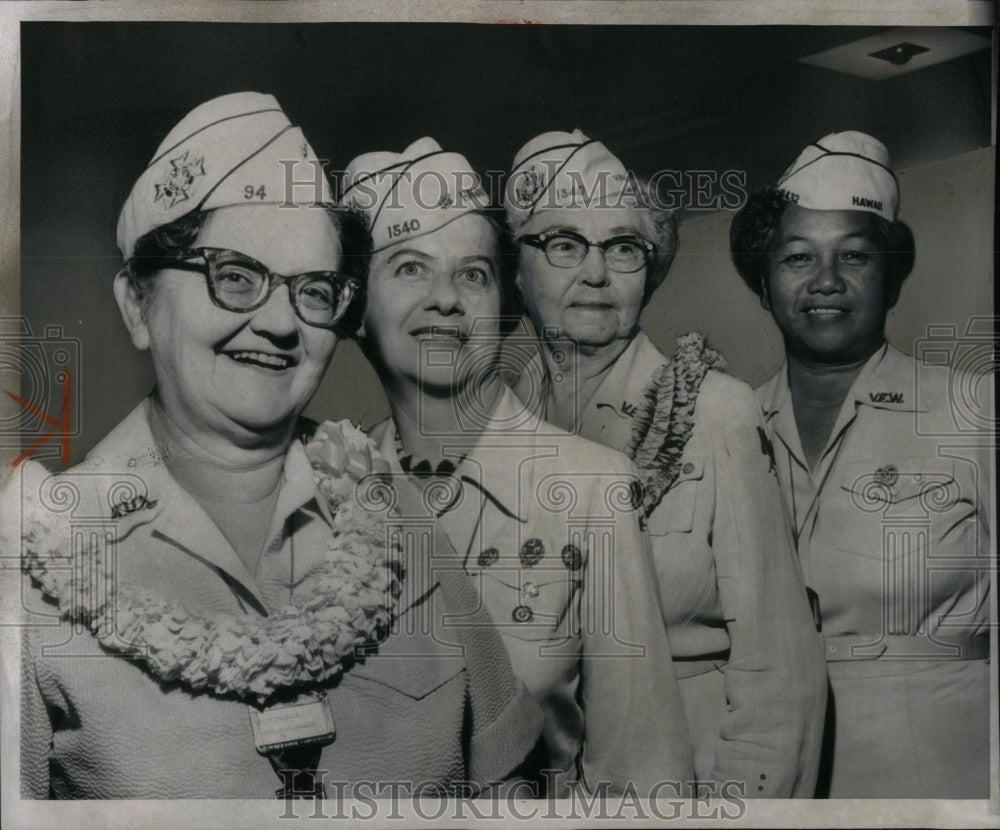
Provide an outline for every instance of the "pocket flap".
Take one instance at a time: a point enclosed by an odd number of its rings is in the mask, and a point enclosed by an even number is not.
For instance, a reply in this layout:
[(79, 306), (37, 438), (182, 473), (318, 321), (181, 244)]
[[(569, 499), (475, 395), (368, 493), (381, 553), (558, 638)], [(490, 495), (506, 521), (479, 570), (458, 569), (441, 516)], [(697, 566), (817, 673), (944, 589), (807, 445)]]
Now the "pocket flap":
[(840, 485), (843, 489), (851, 492), (855, 500), (861, 504), (896, 503), (919, 497), (941, 487), (948, 487), (954, 480), (954, 459), (939, 457), (926, 457), (886, 459), (876, 457), (868, 461), (853, 462), (845, 465)]
[(360, 658), (350, 670), (352, 675), (385, 685), (414, 699), (421, 699), (457, 676), (466, 667), (460, 646), (444, 643), (426, 633), (407, 631), (407, 624), (421, 625), (419, 618), (405, 615), (396, 623), (402, 630), (391, 635), (372, 652)]
[(676, 532), (690, 532), (693, 527), (693, 521), (697, 500), (697, 482), (703, 479), (705, 466), (702, 457), (683, 457), (677, 478), (671, 488), (664, 496), (647, 521), (647, 531), (652, 536), (660, 536)]
[(676, 480), (674, 486), (686, 481), (701, 480), (704, 475), (704, 460), (699, 457), (683, 457), (681, 463), (680, 469)]
[(536, 567), (484, 573), (481, 585), (484, 601), (499, 632), (520, 640), (533, 641), (561, 640), (568, 636), (567, 632), (575, 628), (575, 605), (577, 593), (582, 587), (582, 571), (571, 572), (561, 565), (553, 568)]

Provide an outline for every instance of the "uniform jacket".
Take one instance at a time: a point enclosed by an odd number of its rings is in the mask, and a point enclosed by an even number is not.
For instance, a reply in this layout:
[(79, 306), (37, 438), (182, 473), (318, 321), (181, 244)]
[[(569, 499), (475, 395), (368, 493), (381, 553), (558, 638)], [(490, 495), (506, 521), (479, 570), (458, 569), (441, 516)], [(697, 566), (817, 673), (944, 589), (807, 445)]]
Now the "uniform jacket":
[[(60, 620), (26, 576), (21, 583), (28, 627), (23, 641), (21, 672), (21, 780), (26, 797), (105, 798), (273, 798), (280, 781), (267, 759), (256, 752), (247, 704), (156, 680), (134, 661), (106, 653), (90, 634)], [(333, 743), (324, 748), (317, 773), (328, 782), (372, 782), (369, 792), (382, 781), (437, 782), (454, 788), (462, 780), (485, 782), (504, 778), (530, 752), (538, 737), (542, 716), (512, 675), (503, 646), (487, 625), (440, 632), (440, 616), (449, 611), (477, 622), (474, 592), (447, 590), (437, 583), (413, 584), (420, 574), (408, 576), (413, 607), (404, 606), (397, 628), (373, 655), (359, 661), (327, 689), (337, 733)], [(274, 520), (256, 573), (250, 574), (212, 520), (171, 476), (150, 433), (145, 401), (103, 440), (81, 464), (57, 478), (81, 527), (116, 536), (117, 580), (172, 598), (193, 613), (264, 614), (289, 600), (306, 567), (326, 550), (330, 532), (317, 507), (311, 467), (297, 441), (288, 449)], [(17, 528), (17, 498), (6, 499), (5, 528)], [(415, 613), (433, 607), (433, 627), (409, 625)], [(37, 487), (40, 466), (25, 472), (24, 486)], [(16, 571), (6, 572), (5, 585), (17, 584)], [(17, 543), (17, 535), (8, 535), (4, 548)], [(463, 646), (476, 657), (463, 658)]]
[[(708, 371), (697, 396), (693, 429), (681, 458), (679, 477), (647, 520), (663, 613), (690, 723), (699, 780), (743, 782), (747, 795), (765, 797), (812, 796), (818, 764), (826, 686), (821, 650), (789, 536), (784, 528), (777, 482), (759, 431), (759, 420), (750, 388), (718, 371)], [(640, 332), (579, 412), (579, 435), (612, 447), (624, 448), (632, 431), (632, 421), (654, 371), (668, 360)], [(539, 355), (525, 369), (517, 390), (543, 390), (546, 386), (531, 374), (545, 371)]]
[[(514, 670), (544, 707), (548, 767), (576, 774), (591, 791), (608, 781), (613, 792), (631, 784), (646, 797), (659, 781), (684, 785), (692, 773), (690, 746), (667, 641), (662, 629), (647, 545), (637, 523), (633, 467), (622, 455), (565, 433), (530, 414), (506, 386), (488, 422), (456, 437), (450, 449), (460, 461), (448, 496), (434, 496), (438, 481), (425, 490), (425, 515), (447, 534), (462, 568), (476, 586), (509, 651)], [(384, 457), (400, 473), (393, 421), (376, 426), (371, 434)]]
[(806, 583), (817, 593), (835, 708), (829, 795), (840, 797), (986, 797), (988, 763), (987, 672), (985, 661), (989, 600), (989, 489), (991, 456), (988, 449), (991, 380), (937, 366), (925, 366), (887, 344), (868, 360), (849, 392), (816, 470), (809, 471), (796, 428), (786, 367), (755, 392), (774, 447), (785, 509), (796, 539)]

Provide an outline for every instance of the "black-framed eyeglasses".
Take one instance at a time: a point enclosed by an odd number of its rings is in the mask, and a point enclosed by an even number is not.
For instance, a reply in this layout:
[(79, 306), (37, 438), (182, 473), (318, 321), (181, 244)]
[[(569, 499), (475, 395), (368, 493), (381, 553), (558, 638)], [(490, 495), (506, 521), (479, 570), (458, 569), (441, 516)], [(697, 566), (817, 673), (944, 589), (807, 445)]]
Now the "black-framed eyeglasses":
[(291, 303), (296, 315), (307, 324), (318, 327), (333, 327), (343, 318), (360, 286), (359, 279), (331, 271), (318, 271), (289, 276), (277, 274), (250, 256), (233, 250), (211, 247), (201, 247), (177, 252), (168, 258), (170, 267), (202, 273), (205, 277), (212, 302), (218, 307), (235, 312), (251, 312), (264, 306), (279, 285), (288, 284)]
[(653, 243), (638, 234), (619, 235), (600, 242), (592, 242), (576, 232), (567, 230), (551, 230), (541, 233), (522, 236), (519, 241), (542, 250), (548, 262), (555, 267), (568, 268), (579, 266), (585, 259), (590, 247), (596, 247), (601, 250), (608, 268), (617, 272), (630, 273), (641, 270), (648, 263), (648, 257), (654, 254), (657, 249)]

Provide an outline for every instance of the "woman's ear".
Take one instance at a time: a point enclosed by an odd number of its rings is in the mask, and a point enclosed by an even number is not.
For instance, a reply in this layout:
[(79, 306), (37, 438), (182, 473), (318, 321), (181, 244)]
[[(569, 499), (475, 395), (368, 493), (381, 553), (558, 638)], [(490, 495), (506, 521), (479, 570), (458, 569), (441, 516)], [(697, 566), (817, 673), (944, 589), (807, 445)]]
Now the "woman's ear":
[(141, 350), (149, 349), (150, 339), (148, 328), (146, 324), (142, 301), (127, 268), (122, 268), (115, 277), (113, 289), (115, 298), (123, 320), (135, 347)]
[(890, 289), (887, 299), (887, 311), (892, 309), (895, 306), (899, 299), (903, 280), (895, 278), (891, 278)]
[[(646, 284), (644, 289), (645, 297), (645, 302), (649, 301), (654, 293), (665, 281), (671, 268), (676, 255), (676, 249), (671, 251), (661, 254), (657, 263), (656, 261), (656, 272), (655, 276), (647, 276)], [(650, 269), (647, 266), (647, 275)]]
[(761, 284), (760, 303), (763, 309), (769, 312), (771, 311), (771, 306), (768, 293), (767, 275), (765, 274)]
[(367, 308), (365, 313), (361, 315), (361, 319), (358, 325), (358, 327), (353, 336), (356, 341), (360, 344), (367, 338), (366, 326)]

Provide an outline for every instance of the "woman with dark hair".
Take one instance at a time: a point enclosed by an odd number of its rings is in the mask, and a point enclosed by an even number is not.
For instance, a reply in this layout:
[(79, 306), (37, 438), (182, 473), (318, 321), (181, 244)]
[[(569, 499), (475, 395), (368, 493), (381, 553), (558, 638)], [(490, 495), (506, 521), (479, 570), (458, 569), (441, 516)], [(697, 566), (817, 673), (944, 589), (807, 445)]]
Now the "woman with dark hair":
[[(816, 597), (831, 686), (820, 792), (837, 798), (986, 797), (989, 760), (988, 723), (989, 576), (984, 562), (989, 554), (988, 437), (990, 382), (941, 366), (924, 366), (886, 342), (885, 320), (914, 264), (914, 239), (909, 227), (898, 219), (899, 189), (885, 146), (861, 132), (832, 133), (804, 150), (775, 187), (753, 195), (731, 225), (731, 252), (738, 272), (771, 314), (785, 341), (787, 364), (756, 392), (774, 453), (785, 506), (807, 584)], [(963, 424), (953, 405), (952, 390), (975, 389), (967, 404), (979, 431)]]
[[(320, 382), (361, 290), (368, 245), (361, 217), (333, 207), (325, 182), (289, 201), (284, 181), (311, 178), (317, 157), (272, 96), (247, 92), (220, 97), (193, 109), (168, 135), (124, 204), (117, 239), (126, 264), (114, 280), (114, 294), (134, 346), (151, 354), (157, 386), (77, 467), (53, 476), (32, 462), (4, 500), (4, 551), (21, 553), (22, 591), (21, 792), (33, 798), (266, 798), (322, 795), (325, 778), (347, 797), (360, 781), (377, 798), (383, 782), (425, 782), (455, 794), (504, 779), (537, 742), (541, 715), (512, 674), (503, 645), (477, 609), (478, 598), (459, 580), (422, 583), (420, 572), (404, 573), (377, 503), (362, 498), (389, 468), (361, 431), (344, 422), (315, 428), (299, 418)], [(406, 601), (413, 594), (433, 598), (436, 616), (428, 618)], [(442, 631), (443, 613), (462, 620)]]
[(395, 473), (402, 513), (452, 550), (451, 556), (431, 558), (417, 552), (414, 567), (457, 572), (475, 586), (506, 646), (516, 673), (543, 707), (545, 744), (537, 759), (549, 796), (566, 795), (574, 785), (592, 793), (634, 792), (643, 798), (685, 792), (692, 772), (690, 747), (665, 632), (647, 621), (659, 615), (648, 551), (636, 518), (633, 468), (622, 455), (556, 429), (530, 414), (503, 383), (499, 372), (502, 335), (520, 315), (504, 219), (487, 211), (487, 197), (467, 161), (425, 137), (399, 154), (385, 152), (362, 155), (348, 166), (344, 203), (364, 211), (370, 219), (373, 252), (367, 280), (367, 302), (360, 339), (385, 388), (393, 416), (369, 433)]
[(748, 797), (812, 796), (817, 768), (825, 688), (821, 651), (791, 541), (785, 528), (772, 464), (762, 445), (758, 414), (750, 388), (720, 372), (721, 359), (697, 332), (681, 338), (676, 354), (667, 358), (639, 329), (640, 312), (666, 275), (677, 247), (675, 219), (604, 145), (577, 132), (539, 135), (518, 152), (506, 190), (507, 213), (520, 245), (519, 285), (540, 340), (538, 354), (526, 367), (515, 389), (532, 410), (557, 425), (625, 453), (636, 462), (645, 485), (642, 512), (652, 553), (663, 614), (647, 619), (647, 630), (666, 625), (693, 745), (697, 780), (721, 786), (736, 781)]
[[(745, 206), (735, 215), (730, 231), (732, 258), (738, 272), (750, 289), (763, 300), (768, 272), (769, 245), (773, 240), (784, 213), (794, 204), (781, 189), (774, 187), (751, 194)], [(864, 212), (865, 219), (869, 224), (869, 232), (882, 256), (884, 269), (893, 293), (897, 298), (903, 282), (911, 273), (915, 260), (915, 240), (909, 226), (898, 220), (889, 220), (879, 214)]]

